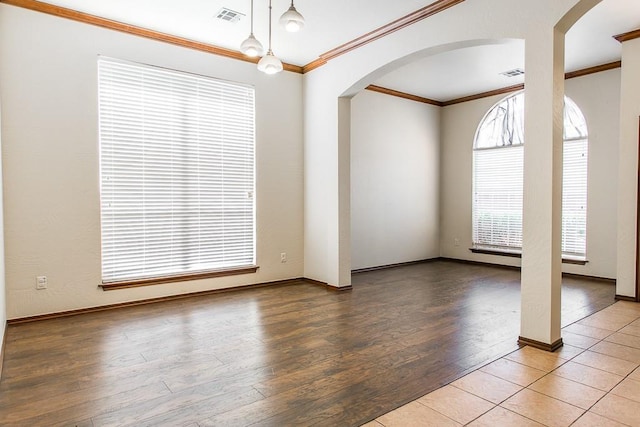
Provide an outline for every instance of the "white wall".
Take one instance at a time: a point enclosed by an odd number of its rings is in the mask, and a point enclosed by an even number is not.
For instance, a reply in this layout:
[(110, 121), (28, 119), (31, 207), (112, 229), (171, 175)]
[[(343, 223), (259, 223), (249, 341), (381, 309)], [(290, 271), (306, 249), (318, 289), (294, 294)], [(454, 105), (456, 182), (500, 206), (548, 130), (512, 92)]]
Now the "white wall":
[[(618, 147), (618, 126), (620, 91), (620, 70), (612, 70), (565, 81), (565, 93), (580, 107), (586, 118), (589, 132), (587, 258), (589, 262), (584, 266), (563, 264), (563, 271), (608, 278), (616, 278), (616, 218)], [(445, 257), (510, 265), (520, 265), (520, 259), (471, 253), (469, 249), (472, 244), (472, 143), (478, 124), (489, 109), (506, 95), (491, 97), (445, 107), (442, 112), (441, 203), (441, 255)], [(455, 238), (460, 240), (459, 247), (454, 244)]]
[[(4, 207), (2, 187), (0, 184), (0, 349), (3, 349), (4, 332), (5, 332), (7, 316), (6, 305), (5, 265), (5, 260), (4, 256), (5, 252), (4, 245)], [(0, 183), (2, 180), (2, 101), (0, 97)], [(2, 366), (2, 360), (0, 360), (0, 366)], [(0, 354), (0, 358), (4, 355)]]
[(364, 90), (351, 100), (351, 247), (352, 270), (439, 257), (439, 136), (440, 108), (430, 105), (370, 91)]
[(635, 39), (623, 43), (620, 112), (619, 121), (620, 131), (619, 148), (618, 229), (617, 295), (636, 297), (636, 252), (638, 201), (638, 122), (640, 114), (640, 39)]
[[(13, 318), (148, 298), (298, 277), (303, 276), (303, 200), (302, 75), (286, 72), (269, 77), (257, 71), (255, 65), (166, 44), (5, 5), (0, 3), (0, 89), (3, 105), (2, 130), (5, 202), (7, 315)], [(97, 130), (97, 58), (99, 54), (251, 84), (256, 87), (257, 262), (261, 269), (255, 274), (104, 292), (97, 286), (101, 283), (99, 195), (99, 168)], [(49, 290), (35, 291), (36, 275), (49, 276)], [(280, 264), (280, 252), (288, 252), (288, 263)]]
[(563, 271), (601, 277), (616, 278), (616, 257), (618, 164), (620, 93), (620, 69), (567, 80), (565, 84), (565, 93), (579, 106), (586, 118), (589, 134), (588, 193), (587, 230), (587, 258), (589, 262), (586, 266), (570, 265), (563, 265)]

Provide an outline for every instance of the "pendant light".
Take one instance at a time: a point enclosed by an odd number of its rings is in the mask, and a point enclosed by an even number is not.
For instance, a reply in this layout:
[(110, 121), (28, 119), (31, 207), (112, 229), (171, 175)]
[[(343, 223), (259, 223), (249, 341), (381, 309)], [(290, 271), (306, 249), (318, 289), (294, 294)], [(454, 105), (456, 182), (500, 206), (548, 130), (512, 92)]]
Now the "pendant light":
[(261, 43), (256, 39), (253, 32), (254, 28), (253, 22), (254, 16), (254, 2), (255, 1), (251, 0), (251, 29), (249, 37), (243, 41), (240, 47), (241, 52), (246, 55), (250, 57), (256, 57), (262, 55), (263, 51), (263, 47)]
[(266, 55), (262, 57), (258, 64), (258, 70), (263, 72), (267, 74), (275, 74), (282, 71), (283, 67), (282, 62), (273, 54), (272, 49), (272, 27), (271, 23), (272, 19), (272, 7), (271, 0), (269, 0), (269, 47)]
[(279, 21), (281, 26), (289, 32), (296, 32), (300, 30), (304, 27), (305, 22), (304, 18), (296, 9), (292, 0), (291, 5), (287, 11), (281, 16)]

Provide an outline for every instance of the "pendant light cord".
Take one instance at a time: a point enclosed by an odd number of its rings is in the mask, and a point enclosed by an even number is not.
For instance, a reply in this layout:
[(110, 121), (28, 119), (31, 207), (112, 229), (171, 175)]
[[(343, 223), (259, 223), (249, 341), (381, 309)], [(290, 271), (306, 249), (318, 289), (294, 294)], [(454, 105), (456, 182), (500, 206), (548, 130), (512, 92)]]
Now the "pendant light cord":
[(272, 19), (272, 0), (269, 0), (269, 50), (271, 53), (272, 49), (272, 25), (271, 23)]
[(251, 35), (253, 35), (254, 29), (254, 0), (251, 0)]

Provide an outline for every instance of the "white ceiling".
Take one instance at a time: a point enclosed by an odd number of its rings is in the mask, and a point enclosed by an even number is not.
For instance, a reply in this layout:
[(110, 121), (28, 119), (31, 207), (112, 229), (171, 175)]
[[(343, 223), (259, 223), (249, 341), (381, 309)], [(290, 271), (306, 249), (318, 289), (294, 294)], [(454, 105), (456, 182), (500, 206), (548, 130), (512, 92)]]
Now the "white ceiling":
[(416, 61), (386, 75), (374, 83), (376, 85), (440, 101), (445, 101), (470, 95), (524, 83), (524, 76), (510, 77), (503, 76), (499, 73), (519, 68), (524, 69), (524, 40), (511, 40), (500, 44), (486, 45), (455, 50), (432, 56), (422, 60)]
[[(250, 31), (250, 0), (49, 0), (48, 3), (133, 25), (166, 33), (230, 49), (237, 50)], [(290, 5), (290, 0), (273, 0), (273, 52), (285, 62), (301, 66), (316, 60), (319, 55), (425, 6), (435, 0), (404, 0), (400, 1), (372, 0), (360, 1), (328, 0), (321, 1), (295, 0), (296, 9), (305, 16), (306, 26), (301, 32), (292, 34), (286, 32), (277, 25), (278, 18)], [(376, 85), (441, 101), (447, 100), (522, 83), (523, 77), (505, 78), (498, 73), (515, 68), (524, 68), (524, 42), (517, 40), (499, 44), (462, 49), (437, 55), (408, 64), (376, 81)], [(622, 46), (611, 36), (640, 28), (640, 0), (604, 0), (577, 23), (569, 32), (566, 39), (566, 70), (571, 71), (619, 60)], [(268, 1), (255, 0), (255, 36), (266, 46), (268, 38)], [(222, 6), (247, 15), (234, 25), (214, 18)]]
[[(481, 46), (447, 52), (414, 62), (386, 75), (374, 83), (377, 85), (440, 101), (447, 101), (457, 98), (523, 83), (524, 76), (508, 78), (499, 73), (517, 68), (525, 69), (524, 56), (524, 43), (519, 39), (503, 44)], [(621, 60), (621, 44), (612, 36), (640, 28), (640, 0), (603, 0), (576, 23), (566, 35), (565, 62), (567, 72)]]
[[(221, 47), (237, 50), (250, 31), (250, 0), (48, 0), (44, 2), (137, 26), (171, 34)], [(425, 6), (433, 2), (428, 0), (371, 0), (361, 1), (327, 0), (295, 0), (294, 4), (306, 21), (305, 28), (297, 33), (288, 33), (278, 25), (278, 20), (291, 4), (291, 0), (272, 0), (273, 9), (273, 52), (284, 62), (302, 66), (316, 60), (319, 55)], [(268, 0), (254, 0), (254, 34), (266, 48), (268, 40)], [(245, 14), (245, 18), (235, 24), (215, 19), (217, 12), (223, 7)]]

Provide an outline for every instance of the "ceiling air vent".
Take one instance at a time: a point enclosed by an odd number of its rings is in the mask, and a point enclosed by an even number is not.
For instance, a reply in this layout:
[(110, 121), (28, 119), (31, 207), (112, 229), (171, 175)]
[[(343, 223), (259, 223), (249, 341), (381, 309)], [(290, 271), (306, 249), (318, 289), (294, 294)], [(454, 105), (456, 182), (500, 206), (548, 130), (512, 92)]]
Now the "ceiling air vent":
[(500, 73), (502, 75), (508, 77), (515, 77), (520, 75), (524, 75), (524, 70), (520, 68), (516, 68), (511, 70)]
[(216, 13), (216, 18), (230, 23), (234, 23), (238, 22), (241, 18), (245, 16), (245, 15), (239, 12), (223, 7)]

